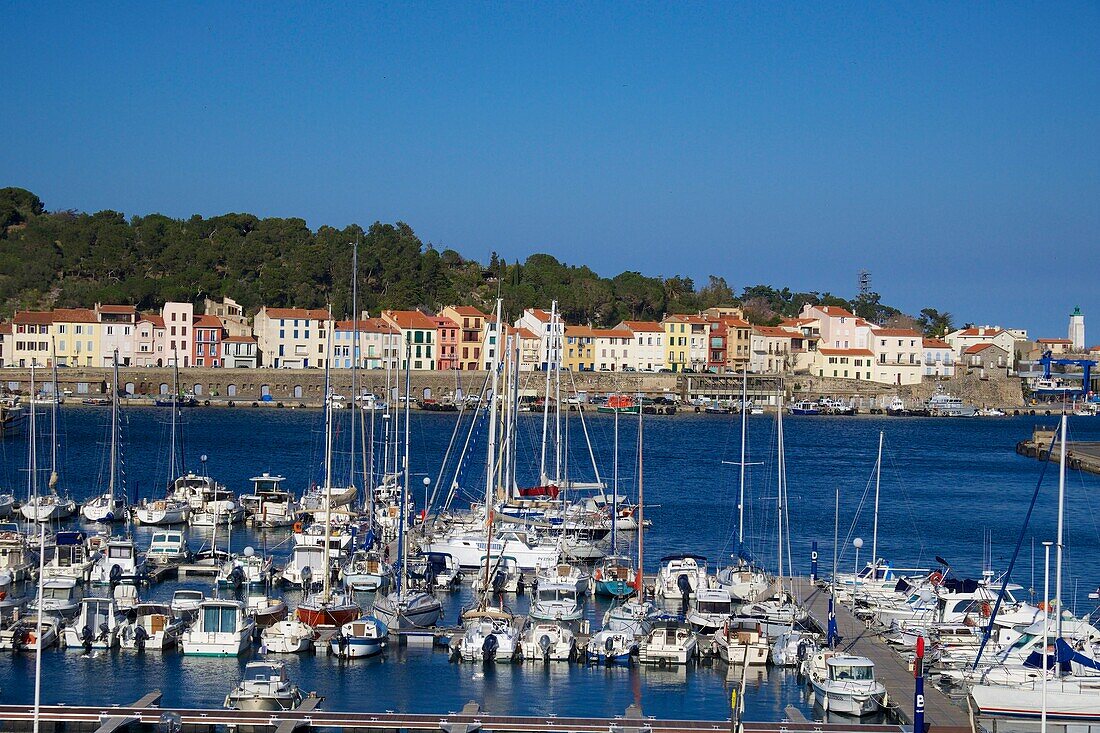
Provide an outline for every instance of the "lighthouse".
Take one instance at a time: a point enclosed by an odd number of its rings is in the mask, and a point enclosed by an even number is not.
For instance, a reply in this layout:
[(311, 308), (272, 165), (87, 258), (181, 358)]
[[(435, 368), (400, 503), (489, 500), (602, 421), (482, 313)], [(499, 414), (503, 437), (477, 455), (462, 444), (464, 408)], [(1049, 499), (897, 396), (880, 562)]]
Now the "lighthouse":
[(1071, 341), (1072, 351), (1078, 353), (1083, 353), (1085, 349), (1085, 325), (1084, 316), (1079, 306), (1076, 306), (1069, 319), (1068, 334), (1068, 339)]

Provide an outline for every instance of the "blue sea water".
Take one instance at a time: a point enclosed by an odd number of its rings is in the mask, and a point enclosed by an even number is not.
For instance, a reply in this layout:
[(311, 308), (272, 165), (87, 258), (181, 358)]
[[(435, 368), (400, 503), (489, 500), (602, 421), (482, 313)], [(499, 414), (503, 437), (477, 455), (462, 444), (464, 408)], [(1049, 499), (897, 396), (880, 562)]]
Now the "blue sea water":
[[(1014, 445), (1039, 424), (1054, 424), (1058, 418), (929, 419), (792, 417), (784, 420), (792, 566), (796, 574), (808, 574), (811, 543), (817, 542), (823, 575), (833, 564), (834, 498), (840, 490), (840, 568), (851, 569), (856, 563), (851, 538), (865, 539), (860, 562), (870, 558), (875, 461), (879, 430), (885, 431), (878, 554), (904, 566), (930, 567), (939, 554), (961, 574), (974, 575), (990, 564), (998, 573), (1007, 567), (1043, 464), (1014, 454)], [(325, 709), (448, 712), (473, 699), (493, 713), (615, 715), (638, 701), (648, 715), (726, 719), (732, 686), (723, 664), (685, 668), (589, 668), (573, 665), (466, 665), (451, 663), (442, 651), (393, 647), (382, 658), (344, 663), (322, 654), (285, 657), (295, 682), (326, 697)], [(645, 512), (655, 525), (646, 535), (646, 567), (652, 573), (661, 555), (682, 550), (705, 554), (716, 566), (736, 550), (738, 485), (739, 417), (701, 415), (646, 418), (644, 462)], [(237, 491), (246, 491), (249, 478), (263, 471), (282, 474), (298, 492), (322, 477), (322, 413), (303, 409), (197, 409), (185, 411), (183, 452), (188, 469), (204, 469)], [(43, 658), (43, 701), (109, 704), (129, 701), (156, 687), (164, 691), (164, 705), (217, 706), (238, 679), (246, 659), (195, 658), (173, 653), (98, 653), (52, 649)], [(1093, 610), (1100, 546), (1094, 496), (1100, 477), (1070, 471), (1067, 482), (1066, 603), (1080, 614)], [(777, 474), (775, 418), (750, 417), (746, 478), (746, 546), (768, 565), (775, 567)], [(60, 411), (59, 484), (78, 498), (98, 493), (106, 467), (107, 409), (67, 406)], [(124, 446), (127, 487), (139, 496), (161, 496), (168, 477), (168, 410), (136, 408), (125, 411)], [(454, 414), (415, 413), (410, 424), (410, 464), (419, 506), (423, 475), (435, 482), (456, 421)], [(569, 419), (569, 477), (582, 481), (594, 477), (583, 432), (587, 430), (602, 479), (612, 480), (613, 417), (590, 414)], [(820, 720), (794, 675), (780, 670), (752, 671), (746, 702), (748, 719), (778, 719), (789, 704)], [(1042, 566), (1034, 566), (1035, 547), (1056, 535), (1057, 470), (1050, 466), (1012, 579), (1026, 588), (1041, 586)], [(0, 687), (4, 703), (33, 701), (34, 657), (19, 654), (0, 658)], [(25, 496), (26, 439), (18, 437), (0, 440), (0, 488)], [(521, 483), (534, 481), (540, 454), (541, 415), (523, 415), (517, 449)], [(636, 417), (620, 417), (619, 493), (636, 495)], [(283, 560), (291, 547), (287, 531), (260, 534), (237, 528), (230, 539), (235, 550), (249, 544)], [(460, 482), (464, 499), (478, 496), (484, 487), (483, 438), (476, 442)], [(338, 414), (336, 472), (348, 474), (348, 411)], [(1070, 439), (1100, 441), (1100, 419), (1070, 417)], [(170, 582), (143, 591), (148, 598), (167, 598), (177, 587), (202, 587), (210, 581), (195, 578), (182, 584)], [(467, 589), (444, 599), (447, 620), (453, 621), (470, 597)], [(605, 606), (589, 599), (588, 616), (597, 627)], [(210, 541), (210, 530), (190, 530), (193, 548)], [(139, 546), (147, 546), (150, 528), (135, 528)], [(49, 462), (48, 440), (41, 441), (39, 460)], [(528, 599), (519, 598), (512, 609), (524, 613)], [(453, 459), (441, 485), (451, 484)], [(298, 594), (286, 593), (292, 608)]]

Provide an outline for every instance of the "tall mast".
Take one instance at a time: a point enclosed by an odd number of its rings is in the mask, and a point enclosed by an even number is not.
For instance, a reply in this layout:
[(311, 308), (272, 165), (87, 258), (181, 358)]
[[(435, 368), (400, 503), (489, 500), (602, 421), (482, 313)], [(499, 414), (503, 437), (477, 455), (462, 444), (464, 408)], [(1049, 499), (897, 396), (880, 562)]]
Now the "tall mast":
[(637, 545), (638, 557), (638, 565), (635, 578), (637, 592), (640, 598), (643, 585), (644, 569), (644, 562), (643, 558), (644, 548), (644, 501), (643, 478), (643, 411), (639, 408), (638, 415), (638, 425), (637, 448), (638, 460), (637, 464), (638, 486), (638, 503), (637, 507), (638, 529), (638, 541)]
[(36, 388), (35, 379), (35, 367), (32, 359), (30, 378), (30, 408), (28, 450), (28, 498), (37, 504), (37, 455), (36, 444), (37, 438), (35, 392)]
[(1059, 639), (1062, 635), (1062, 577), (1064, 526), (1064, 500), (1065, 496), (1067, 441), (1066, 442), (1067, 417), (1064, 411), (1061, 417), (1060, 440), (1058, 513), (1056, 551), (1055, 609), (1057, 614), (1056, 634)]
[(777, 496), (777, 513), (778, 525), (777, 536), (778, 540), (777, 547), (777, 557), (778, 561), (777, 574), (778, 589), (782, 592), (783, 585), (782, 581), (783, 573), (783, 527), (785, 468), (783, 421), (783, 395), (781, 391), (778, 400), (777, 423), (777, 462), (778, 474), (777, 485), (778, 489)]
[(170, 447), (169, 470), (168, 483), (170, 487), (177, 476), (176, 454), (177, 428), (178, 368), (175, 363), (176, 359), (176, 354), (173, 350), (174, 379), (173, 384), (173, 393), (171, 403), (170, 434)]
[(332, 326), (326, 335), (325, 384), (325, 392), (324, 396), (325, 406), (325, 481), (324, 489), (325, 505), (324, 560), (323, 599), (328, 601), (330, 590), (330, 568), (329, 547), (331, 528), (331, 502), (332, 468), (333, 424), (330, 373), (330, 367), (332, 352)]
[(877, 567), (878, 563), (877, 546), (879, 511), (880, 487), (884, 431), (880, 431), (878, 446), (878, 454), (876, 465), (875, 497), (872, 551), (871, 566), (872, 580), (877, 579)]
[(111, 443), (109, 465), (109, 495), (113, 506), (117, 468), (118, 432), (119, 409), (118, 394), (118, 350), (115, 349), (113, 355), (114, 360), (113, 369), (112, 402), (111, 425)]
[[(352, 269), (352, 310), (353, 334), (351, 350), (352, 356), (351, 390), (352, 394), (350, 405), (352, 411), (350, 445), (350, 477), (349, 486), (355, 487), (356, 483), (356, 417), (359, 412), (358, 373), (359, 351), (359, 329), (357, 295), (357, 258), (358, 236), (353, 246)], [(359, 414), (359, 424), (362, 425), (362, 416)]]
[(57, 471), (58, 417), (57, 413), (59, 398), (57, 372), (57, 361), (54, 341), (51, 335), (52, 375), (52, 398), (51, 421), (51, 472), (49, 482), (49, 488), (53, 491), (57, 485), (58, 477)]
[(408, 506), (410, 486), (409, 446), (410, 440), (410, 399), (411, 377), (411, 334), (406, 336), (405, 400), (404, 411), (403, 481), (403, 488), (400, 493), (399, 510), (399, 529), (400, 535), (398, 552), (402, 570), (401, 590), (407, 586), (407, 563), (404, 559), (406, 555), (407, 532), (405, 530), (405, 525)]
[(552, 356), (555, 379), (555, 482), (560, 485), (562, 473), (562, 460), (563, 456), (562, 443), (561, 393), (560, 351), (561, 347), (558, 334), (560, 315), (551, 328), (551, 335), (554, 347)]
[(741, 437), (739, 471), (738, 533), (738, 552), (742, 552), (744, 544), (744, 514), (745, 492), (745, 469), (747, 434), (747, 369), (743, 369), (742, 377), (741, 424)]
[[(617, 553), (617, 521), (618, 487), (619, 449), (619, 411), (620, 409), (617, 405), (614, 409), (613, 465), (612, 488), (611, 535), (611, 552), (613, 556)], [(618, 406), (622, 402), (616, 402)]]
[(541, 485), (546, 485), (548, 478), (546, 470), (546, 446), (548, 435), (549, 407), (549, 398), (551, 379), (551, 340), (554, 329), (557, 301), (552, 301), (549, 326), (550, 330), (545, 336), (544, 364), (545, 374), (544, 399), (542, 427), (542, 439), (541, 443), (539, 480)]
[(495, 314), (497, 333), (497, 343), (492, 356), (490, 368), (491, 372), (491, 380), (489, 426), (486, 471), (485, 502), (487, 545), (484, 588), (489, 588), (489, 563), (491, 556), (491, 544), (493, 516), (494, 465), (496, 461), (496, 451), (498, 408), (497, 394), (498, 388), (498, 368), (499, 356), (502, 345), (501, 338), (501, 301), (498, 297), (496, 304)]

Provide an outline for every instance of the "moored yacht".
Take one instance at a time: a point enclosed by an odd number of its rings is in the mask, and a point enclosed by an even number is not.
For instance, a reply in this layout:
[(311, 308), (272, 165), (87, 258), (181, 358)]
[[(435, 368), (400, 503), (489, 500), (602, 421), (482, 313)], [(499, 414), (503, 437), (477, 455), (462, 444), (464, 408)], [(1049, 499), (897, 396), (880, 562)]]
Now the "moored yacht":
[(827, 712), (861, 716), (877, 713), (885, 706), (886, 687), (875, 679), (874, 664), (869, 658), (825, 651), (814, 654), (809, 663), (809, 679), (818, 705)]
[(186, 655), (217, 656), (238, 656), (250, 648), (255, 622), (247, 613), (243, 603), (231, 600), (209, 599), (201, 602), (194, 624), (183, 634), (181, 641), (182, 652)]
[(247, 663), (241, 683), (225, 697), (224, 708), (248, 711), (280, 711), (293, 710), (301, 704), (303, 696), (297, 685), (291, 682), (284, 663), (265, 660)]

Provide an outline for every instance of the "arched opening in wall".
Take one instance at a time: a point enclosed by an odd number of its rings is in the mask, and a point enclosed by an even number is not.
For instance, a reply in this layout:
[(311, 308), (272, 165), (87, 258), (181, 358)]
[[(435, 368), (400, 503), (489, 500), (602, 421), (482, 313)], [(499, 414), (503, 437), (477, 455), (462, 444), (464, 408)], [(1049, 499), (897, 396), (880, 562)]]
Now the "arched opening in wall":
[(237, 385), (233, 384), (229, 384), (226, 389), (228, 397), (235, 397), (237, 394)]
[(193, 387), (193, 394), (196, 396), (203, 396), (203, 385), (196, 383)]
[(163, 360), (158, 358), (156, 363), (157, 367), (163, 367)]
[(127, 382), (125, 385), (125, 390), (127, 394), (132, 395), (135, 393), (135, 384), (132, 382)]
[(271, 392), (270, 391), (270, 385), (264, 383), (261, 387), (261, 397), (270, 396)]
[(167, 395), (169, 392), (169, 385), (166, 383), (161, 383), (159, 386), (159, 394), (163, 395)]
[(430, 399), (432, 396), (432, 392), (431, 388), (424, 388), (423, 391), (423, 395), (422, 395), (424, 399)]
[(301, 385), (295, 385), (293, 389), (293, 396), (298, 399), (302, 398), (303, 394), (303, 389)]

